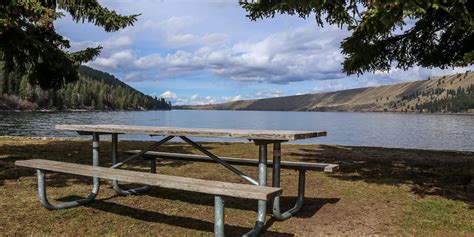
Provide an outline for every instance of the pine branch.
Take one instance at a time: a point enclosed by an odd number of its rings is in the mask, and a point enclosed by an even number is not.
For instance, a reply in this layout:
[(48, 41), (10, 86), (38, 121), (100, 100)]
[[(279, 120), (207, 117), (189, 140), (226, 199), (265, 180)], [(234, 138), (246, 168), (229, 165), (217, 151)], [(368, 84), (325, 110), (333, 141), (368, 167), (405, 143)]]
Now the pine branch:
[(140, 14), (135, 14), (128, 16), (124, 16), (117, 13), (106, 8), (101, 6), (96, 0), (57, 0), (57, 7), (65, 10), (70, 13), (73, 18), (76, 22), (88, 22), (104, 28), (105, 31), (110, 32), (118, 30), (129, 26), (133, 26), (133, 24), (137, 19)]

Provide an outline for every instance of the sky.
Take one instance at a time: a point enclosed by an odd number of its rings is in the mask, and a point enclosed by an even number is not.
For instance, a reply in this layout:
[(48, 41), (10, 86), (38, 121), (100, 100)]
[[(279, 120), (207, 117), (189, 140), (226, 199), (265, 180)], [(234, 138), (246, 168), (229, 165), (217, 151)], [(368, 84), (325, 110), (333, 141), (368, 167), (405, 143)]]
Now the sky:
[(318, 27), (313, 18), (303, 19), (294, 16), (278, 15), (274, 18), (252, 21), (247, 18), (245, 10), (240, 7), (237, 0), (98, 0), (101, 4), (122, 14), (141, 14), (134, 26), (112, 33), (107, 33), (101, 28), (88, 23), (74, 23), (69, 15), (55, 23), (56, 30), (71, 40), (71, 51), (99, 45), (103, 47), (101, 55), (85, 65), (110, 73), (126, 83), (148, 95), (166, 98), (176, 105), (183, 104), (191, 105), (228, 102), (237, 100), (273, 97), (332, 91), (361, 87), (374, 86), (424, 79), (430, 76), (442, 75), (465, 71), (472, 68), (456, 68), (445, 70), (414, 67), (406, 71), (394, 69), (389, 72), (366, 73), (359, 76), (348, 76), (342, 72), (342, 62), (344, 58), (339, 47), (341, 40), (350, 35), (346, 30), (333, 26)]

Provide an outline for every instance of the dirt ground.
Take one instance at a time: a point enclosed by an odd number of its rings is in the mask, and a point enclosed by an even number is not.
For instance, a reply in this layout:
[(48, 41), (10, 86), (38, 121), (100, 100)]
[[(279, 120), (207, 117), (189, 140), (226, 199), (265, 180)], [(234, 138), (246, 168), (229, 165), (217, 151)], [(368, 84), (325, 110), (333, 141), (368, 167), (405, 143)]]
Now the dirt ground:
[[(474, 178), (474, 153), (467, 152), (412, 150), (368, 147), (353, 147), (329, 145), (286, 145), (282, 146), (283, 160), (340, 164), (340, 171), (332, 175), (319, 172), (307, 172), (305, 205), (300, 213), (286, 221), (276, 221), (267, 215), (265, 236), (387, 235), (474, 236), (474, 193), (471, 188)], [(176, 236), (213, 235), (213, 196), (160, 188), (154, 188), (147, 194), (123, 197), (115, 195), (109, 181), (102, 181), (101, 189), (96, 201), (87, 205), (66, 210), (48, 211), (38, 203), (35, 170), (15, 167), (16, 160), (37, 158), (89, 164), (91, 160), (91, 141), (72, 139), (43, 139), (0, 137), (0, 235), (153, 235)], [(158, 163), (157, 172), (164, 174), (245, 183), (240, 179), (217, 164), (174, 162), (167, 161)], [(242, 235), (251, 229), (255, 221), (257, 202), (231, 198), (226, 198), (225, 233), (230, 236)], [(48, 173), (47, 178), (48, 194), (51, 202), (70, 200), (87, 194), (91, 187), (91, 179), (82, 177), (53, 173)], [(257, 147), (251, 143), (202, 143), (213, 153), (224, 156), (251, 158), (256, 158), (258, 153)], [(283, 170), (281, 184), (284, 189), (282, 210), (289, 208), (294, 204), (297, 191), (297, 171)], [(173, 143), (160, 147), (160, 151), (200, 154), (185, 144)], [(121, 141), (119, 145), (121, 158), (125, 157), (122, 151), (143, 148), (150, 145), (146, 142)], [(110, 142), (104, 140), (101, 144), (101, 166), (110, 166)], [(134, 170), (149, 171), (145, 160), (138, 159), (124, 168)], [(238, 167), (243, 171), (256, 177), (256, 167)]]

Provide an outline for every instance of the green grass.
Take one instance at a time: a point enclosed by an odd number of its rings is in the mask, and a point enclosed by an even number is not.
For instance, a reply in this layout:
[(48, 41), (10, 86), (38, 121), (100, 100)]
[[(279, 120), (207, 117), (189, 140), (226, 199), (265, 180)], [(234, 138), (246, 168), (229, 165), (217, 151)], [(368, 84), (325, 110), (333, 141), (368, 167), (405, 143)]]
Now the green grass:
[(441, 230), (452, 231), (469, 232), (474, 233), (474, 211), (470, 208), (468, 204), (441, 198), (426, 198), (418, 200), (411, 204), (411, 208), (405, 214), (401, 219), (400, 223), (405, 228), (427, 231), (434, 230)]

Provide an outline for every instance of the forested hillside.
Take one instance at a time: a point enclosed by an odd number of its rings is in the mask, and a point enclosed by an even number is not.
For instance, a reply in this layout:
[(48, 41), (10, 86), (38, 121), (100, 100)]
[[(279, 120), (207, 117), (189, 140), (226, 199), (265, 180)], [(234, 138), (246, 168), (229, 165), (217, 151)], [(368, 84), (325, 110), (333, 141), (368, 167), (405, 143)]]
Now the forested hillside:
[(6, 110), (13, 109), (21, 110), (28, 109), (81, 110), (146, 110), (171, 109), (171, 104), (162, 98), (154, 98), (144, 94), (134, 89), (111, 75), (82, 65), (79, 70), (80, 74), (80, 79), (75, 82), (66, 84), (60, 90), (43, 90), (37, 86), (30, 85), (26, 77), (19, 77), (13, 74), (9, 75), (8, 77), (0, 76), (0, 109)]

